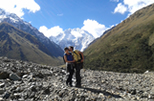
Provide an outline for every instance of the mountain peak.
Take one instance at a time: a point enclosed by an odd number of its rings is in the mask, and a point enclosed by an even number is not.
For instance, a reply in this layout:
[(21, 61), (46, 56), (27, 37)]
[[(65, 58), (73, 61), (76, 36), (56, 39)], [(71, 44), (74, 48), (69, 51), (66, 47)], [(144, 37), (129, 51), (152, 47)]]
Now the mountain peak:
[(6, 22), (12, 25), (20, 30), (21, 30), (30, 34), (34, 36), (45, 46), (46, 46), (46, 47), (49, 51), (47, 54), (51, 56), (55, 56), (56, 57), (61, 56), (63, 55), (63, 51), (56, 43), (52, 42), (46, 37), (45, 37), (43, 33), (39, 32), (38, 29), (37, 29), (34, 27), (29, 23), (25, 21), (24, 21), (15, 14), (13, 13), (8, 13), (1, 9), (0, 10), (0, 23), (2, 22)]
[(82, 51), (84, 51), (85, 47), (86, 49), (88, 45), (95, 39), (93, 35), (82, 29), (78, 28), (73, 28), (75, 29), (68, 29), (63, 32), (65, 33), (60, 33), (59, 35), (55, 36), (51, 36), (50, 39), (51, 40), (58, 44), (63, 49), (66, 47), (70, 46), (74, 46), (75, 48), (76, 49)]
[(4, 15), (5, 13), (5, 11), (4, 10), (0, 8), (0, 15)]
[(0, 10), (0, 21), (2, 21), (8, 18), (9, 19), (13, 22), (15, 23), (16, 22), (23, 22), (22, 19), (20, 19), (17, 15), (13, 13), (5, 12), (5, 10), (1, 9)]
[(32, 61), (36, 63), (39, 63), (51, 65), (58, 65), (58, 58), (56, 61), (56, 59), (52, 57), (47, 54), (49, 52), (47, 48), (36, 38), (30, 34), (20, 30), (9, 24), (5, 22), (4, 23), (0, 23), (0, 47), (1, 51), (0, 52), (0, 56), (3, 56), (8, 57), (14, 59), (18, 59), (26, 61)]
[(13, 18), (17, 20), (21, 20), (16, 14), (12, 13), (8, 14), (8, 16)]

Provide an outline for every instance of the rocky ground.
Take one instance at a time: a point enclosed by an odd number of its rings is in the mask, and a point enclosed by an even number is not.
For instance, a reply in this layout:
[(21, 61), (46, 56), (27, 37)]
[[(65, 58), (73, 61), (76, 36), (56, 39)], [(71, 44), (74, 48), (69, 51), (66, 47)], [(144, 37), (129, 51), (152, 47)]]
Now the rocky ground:
[[(119, 73), (100, 71), (85, 70), (83, 69), (81, 70), (82, 82), (82, 88), (70, 87), (69, 87), (65, 85), (66, 77), (66, 72), (64, 68), (45, 66), (46, 65), (41, 65), (29, 62), (25, 62), (21, 61), (8, 59), (3, 57), (0, 57), (0, 101), (131, 101), (135, 100), (140, 101), (154, 101), (154, 73), (150, 72), (149, 72), (142, 74), (137, 74)], [(75, 82), (75, 79), (72, 80)]]

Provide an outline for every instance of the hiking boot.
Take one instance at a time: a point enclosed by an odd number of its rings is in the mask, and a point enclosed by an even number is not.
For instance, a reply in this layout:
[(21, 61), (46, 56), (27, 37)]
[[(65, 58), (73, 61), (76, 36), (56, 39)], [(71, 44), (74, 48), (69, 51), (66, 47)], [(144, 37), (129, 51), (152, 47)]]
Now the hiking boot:
[(81, 88), (81, 85), (77, 85), (74, 87)]
[(71, 84), (68, 86), (73, 87), (73, 85)]
[(73, 87), (71, 83), (70, 82), (66, 82), (66, 85), (70, 87)]
[(67, 87), (69, 82), (67, 81), (66, 81), (66, 82)]

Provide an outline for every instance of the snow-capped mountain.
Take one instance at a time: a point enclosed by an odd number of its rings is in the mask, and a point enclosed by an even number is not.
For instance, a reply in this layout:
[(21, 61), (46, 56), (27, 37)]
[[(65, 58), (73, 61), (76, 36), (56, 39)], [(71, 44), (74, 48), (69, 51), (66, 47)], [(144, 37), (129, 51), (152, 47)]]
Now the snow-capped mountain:
[(93, 35), (86, 31), (78, 28), (74, 28), (76, 29), (70, 29), (66, 30), (62, 33), (58, 34), (57, 36), (53, 36), (49, 37), (50, 40), (55, 42), (56, 43), (63, 49), (66, 47), (70, 46), (74, 46), (75, 48), (76, 49), (81, 51), (85, 51), (83, 50), (86, 49), (89, 44), (95, 39)]
[(63, 56), (63, 51), (60, 46), (55, 43), (54, 42), (49, 40), (48, 38), (44, 36), (45, 35), (37, 30), (39, 29), (37, 29), (30, 24), (30, 23), (24, 21), (15, 14), (11, 13), (8, 13), (1, 9), (0, 10), (0, 23), (2, 22), (6, 22), (12, 25), (20, 30), (21, 30), (30, 34), (36, 37), (48, 50), (48, 52), (46, 52), (48, 55), (57, 57), (59, 56)]

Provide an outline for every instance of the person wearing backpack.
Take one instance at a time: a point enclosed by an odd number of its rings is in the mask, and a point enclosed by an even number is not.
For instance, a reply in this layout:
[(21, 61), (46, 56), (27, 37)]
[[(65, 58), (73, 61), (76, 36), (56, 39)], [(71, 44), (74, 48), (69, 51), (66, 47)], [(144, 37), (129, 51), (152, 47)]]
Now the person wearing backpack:
[(76, 87), (81, 87), (81, 80), (80, 71), (82, 68), (82, 66), (84, 59), (83, 53), (77, 50), (73, 51), (75, 49), (73, 48), (75, 47), (71, 46), (69, 48), (70, 51), (73, 55), (73, 57), (75, 61), (75, 67), (76, 73), (75, 71), (76, 77)]
[(72, 54), (69, 52), (69, 48), (67, 47), (65, 48), (64, 49), (65, 53), (64, 54), (64, 61), (66, 62), (66, 66), (68, 74), (67, 80), (66, 81), (66, 85), (70, 86), (71, 88), (72, 86), (72, 79), (74, 72), (74, 63), (75, 61)]

